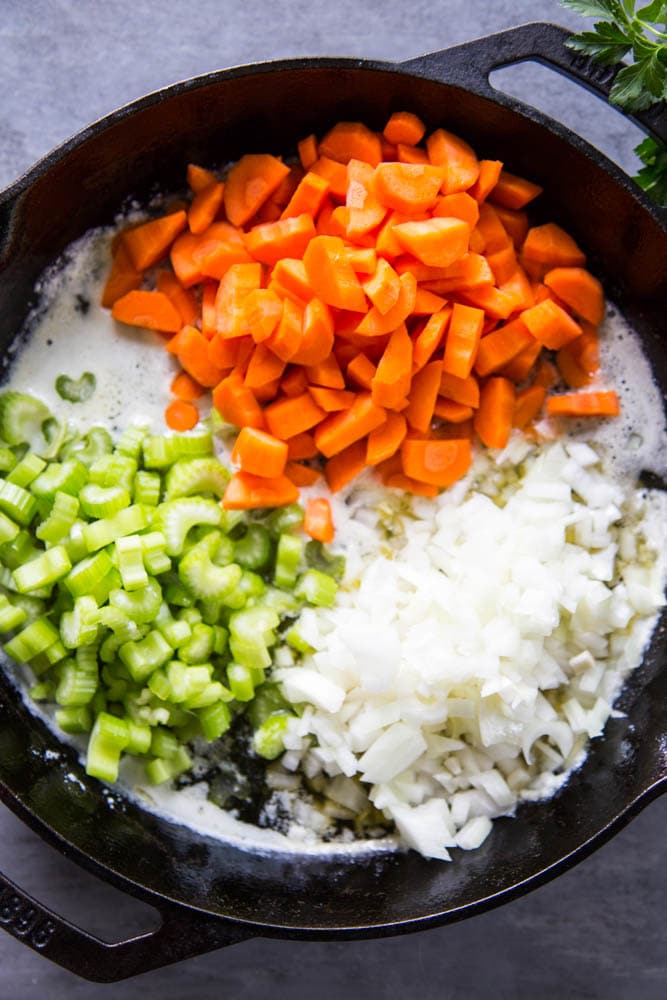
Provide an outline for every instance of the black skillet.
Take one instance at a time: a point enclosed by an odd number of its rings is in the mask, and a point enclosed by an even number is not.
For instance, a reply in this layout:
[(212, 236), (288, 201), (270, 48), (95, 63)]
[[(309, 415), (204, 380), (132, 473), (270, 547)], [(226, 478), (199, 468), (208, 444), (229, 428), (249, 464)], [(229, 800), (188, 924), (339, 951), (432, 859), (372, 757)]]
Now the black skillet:
[[(26, 708), (0, 671), (0, 797), (39, 834), (94, 873), (155, 906), (163, 917), (159, 930), (110, 945), (63, 920), (0, 875), (0, 924), (30, 947), (76, 973), (98, 981), (113, 981), (255, 936), (322, 939), (390, 935), (454, 921), (491, 908), (547, 881), (598, 847), (667, 786), (667, 675), (663, 623), (621, 702), (628, 716), (610, 721), (604, 740), (596, 741), (585, 764), (551, 802), (520, 807), (517, 818), (500, 820), (480, 851), (456, 854), (453, 864), (426, 861), (414, 853), (386, 853), (349, 857), (244, 851), (159, 818), (109, 794)], [(664, 219), (625, 175), (583, 140), (541, 114), (493, 90), (487, 79), (493, 68), (532, 58), (568, 75), (601, 96), (608, 96), (614, 73), (573, 55), (563, 45), (568, 33), (553, 25), (533, 23), (397, 65), (359, 60), (303, 59), (238, 68), (180, 83), (134, 103), (90, 127), (49, 155), (0, 197), (0, 342), (7, 346), (23, 322), (38, 274), (72, 241), (91, 227), (109, 222), (128, 195), (147, 196), (154, 187), (178, 190), (188, 161), (219, 164), (252, 150), (288, 152), (300, 137), (348, 117), (380, 128), (393, 109), (415, 110), (432, 128), (443, 124), (466, 137), (478, 151), (541, 183), (548, 193), (539, 211), (563, 224), (587, 251), (591, 265), (642, 336), (660, 384), (667, 389), (667, 367), (661, 332), (667, 312), (665, 269), (667, 238)], [(646, 131), (667, 140), (664, 112), (636, 116)]]

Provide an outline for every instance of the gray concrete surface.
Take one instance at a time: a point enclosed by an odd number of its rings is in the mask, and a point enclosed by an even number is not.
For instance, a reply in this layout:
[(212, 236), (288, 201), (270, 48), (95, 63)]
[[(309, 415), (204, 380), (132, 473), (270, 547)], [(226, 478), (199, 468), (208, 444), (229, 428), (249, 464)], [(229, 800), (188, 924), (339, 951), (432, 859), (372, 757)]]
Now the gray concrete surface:
[[(390, 940), (322, 944), (254, 941), (119, 985), (102, 987), (85, 983), (51, 965), (0, 932), (0, 1000), (79, 1000), (101, 996), (168, 1000), (220, 998), (255, 1000), (262, 998), (392, 998), (430, 1000), (605, 998), (656, 1000), (667, 995), (667, 958), (665, 953), (667, 800), (655, 802), (619, 836), (576, 869), (528, 896), (498, 910), (457, 925)], [(362, 55), (396, 61), (528, 20), (550, 20), (574, 27), (583, 22), (551, 0), (413, 0), (408, 4), (387, 0), (310, 0), (308, 4), (203, 0), (193, 5), (167, 0), (0, 0), (0, 188), (14, 179), (36, 159), (84, 125), (121, 104), (172, 81), (234, 64), (295, 55)], [(109, 939), (146, 925), (146, 912), (134, 902), (91, 878), (46, 846), (0, 806), (0, 869), (68, 916)], [(493, 82), (575, 128), (627, 169), (632, 170), (638, 132), (617, 113), (572, 84), (532, 64), (498, 72)]]

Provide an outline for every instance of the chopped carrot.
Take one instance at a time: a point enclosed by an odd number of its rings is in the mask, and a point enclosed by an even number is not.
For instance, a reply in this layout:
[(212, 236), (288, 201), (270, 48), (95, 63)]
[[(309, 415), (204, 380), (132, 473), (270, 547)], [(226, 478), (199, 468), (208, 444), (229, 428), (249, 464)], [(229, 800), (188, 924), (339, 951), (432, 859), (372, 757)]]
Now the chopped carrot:
[(382, 223), (387, 213), (386, 203), (380, 200), (376, 172), (369, 163), (352, 158), (347, 165), (347, 191), (346, 198), (347, 222), (344, 235), (351, 238), (365, 234)]
[(383, 475), (383, 481), (384, 485), (410, 493), (431, 498), (437, 496), (438, 492), (437, 486), (419, 481), (411, 478), (399, 472), (391, 474)]
[(385, 410), (374, 403), (369, 392), (359, 392), (354, 402), (348, 410), (328, 415), (315, 429), (314, 436), (318, 449), (325, 457), (330, 458), (350, 445), (364, 437), (383, 423), (386, 416)]
[(183, 287), (171, 271), (162, 270), (157, 273), (157, 291), (165, 293), (179, 313), (184, 325), (194, 325), (197, 321), (199, 314), (199, 309), (195, 294), (189, 289)]
[(324, 472), (327, 483), (332, 493), (339, 492), (362, 472), (366, 465), (366, 443), (363, 439), (355, 442), (348, 447), (340, 451), (326, 462)]
[(198, 383), (185, 371), (181, 371), (173, 378), (170, 388), (171, 393), (182, 401), (191, 402), (199, 398), (205, 394), (205, 389)]
[(255, 226), (248, 233), (245, 240), (247, 249), (255, 259), (270, 266), (282, 258), (300, 258), (316, 232), (312, 217), (307, 212), (297, 216)]
[(328, 181), (331, 196), (338, 201), (345, 201), (346, 199), (348, 178), (346, 165), (322, 154), (317, 161), (309, 168), (314, 173)]
[(474, 411), (472, 407), (440, 397), (436, 401), (434, 409), (434, 415), (445, 422), (458, 424), (468, 420), (474, 415)]
[(243, 326), (249, 333), (255, 342), (259, 344), (271, 337), (282, 318), (284, 305), (280, 298), (270, 289), (254, 288), (243, 298), (242, 307), (244, 314)]
[(245, 426), (263, 429), (266, 423), (264, 414), (252, 390), (244, 385), (243, 375), (235, 369), (218, 384), (213, 390), (212, 396), (214, 406), (228, 423), (240, 428)]
[(299, 488), (303, 488), (312, 486), (321, 478), (322, 474), (321, 469), (294, 461), (288, 461), (285, 467), (285, 474), (292, 483)]
[(282, 314), (278, 326), (265, 342), (267, 347), (279, 358), (285, 363), (292, 360), (296, 355), (301, 345), (302, 339), (303, 311), (300, 306), (291, 300), (287, 299), (283, 302)]
[(407, 433), (407, 425), (405, 416), (400, 413), (388, 412), (384, 423), (369, 433), (367, 440), (366, 455), (365, 463), (370, 466), (375, 466), (389, 458), (397, 452)]
[(580, 417), (587, 416), (615, 416), (619, 414), (620, 408), (618, 397), (614, 391), (585, 392), (580, 392), (564, 394), (550, 397), (546, 404), (548, 414), (555, 415)]
[(377, 367), (371, 390), (373, 402), (378, 406), (392, 409), (401, 404), (409, 392), (412, 378), (412, 361), (413, 345), (405, 325), (401, 324), (391, 335)]
[(431, 358), (443, 341), (451, 316), (451, 307), (446, 307), (430, 316), (423, 328), (413, 340), (413, 371), (420, 370)]
[(236, 368), (241, 371), (245, 371), (246, 366), (254, 350), (254, 342), (250, 336), (245, 336), (233, 339), (226, 339), (215, 334), (209, 342), (208, 351), (210, 362), (224, 370)]
[(299, 495), (297, 487), (284, 475), (275, 478), (261, 477), (242, 471), (233, 474), (224, 493), (222, 503), (223, 509), (251, 509), (283, 506), (296, 501)]
[(184, 210), (180, 210), (171, 214), (150, 221), (125, 232), (122, 242), (136, 270), (143, 271), (153, 266), (166, 255), (172, 243), (185, 227), (187, 223), (187, 216)]
[(347, 165), (353, 159), (364, 161), (374, 167), (382, 160), (382, 150), (379, 136), (360, 122), (339, 122), (324, 136), (319, 145), (320, 155)]
[(448, 399), (476, 408), (479, 406), (480, 395), (479, 384), (474, 376), (463, 379), (443, 371), (440, 379), (439, 394)]
[(215, 386), (223, 379), (224, 372), (212, 363), (210, 357), (209, 342), (199, 330), (191, 326), (184, 326), (173, 340), (168, 346), (170, 352), (175, 353), (182, 368), (197, 382), (201, 385), (210, 388)]
[(497, 371), (502, 368), (514, 358), (527, 346), (532, 343), (533, 338), (522, 320), (518, 319), (505, 324), (481, 339), (474, 364), (475, 372), (482, 377)]
[(371, 390), (372, 380), (376, 372), (376, 367), (364, 353), (358, 353), (350, 362), (347, 367), (346, 372), (349, 379), (359, 387), (366, 390)]
[(493, 160), (481, 160), (479, 163), (479, 174), (476, 181), (469, 189), (470, 195), (477, 201), (481, 203), (489, 196), (496, 186), (501, 175), (503, 165), (501, 161)]
[(306, 171), (310, 170), (311, 166), (317, 161), (318, 157), (317, 140), (315, 134), (311, 134), (298, 142), (298, 153), (302, 168)]
[(492, 192), (492, 200), (506, 208), (514, 210), (521, 209), (540, 194), (543, 189), (538, 185), (512, 174), (507, 171), (503, 170)]
[(533, 383), (542, 387), (548, 390), (554, 386), (558, 380), (558, 373), (555, 366), (545, 357), (541, 357), (538, 363), (534, 374)]
[(499, 291), (511, 298), (513, 306), (513, 311), (519, 311), (529, 308), (535, 304), (535, 298), (531, 284), (525, 272), (521, 266), (517, 265), (512, 277), (499, 286)]
[(440, 312), (447, 304), (446, 299), (425, 288), (417, 287), (413, 312), (413, 316), (432, 315)]
[(393, 232), (402, 246), (425, 264), (438, 267), (444, 267), (460, 259), (468, 250), (470, 231), (469, 226), (462, 220), (454, 218), (433, 218), (428, 220), (398, 224), (393, 226)]
[(542, 349), (542, 344), (536, 340), (529, 344), (497, 373), (518, 383), (527, 378)]
[(227, 217), (234, 227), (245, 225), (256, 213), (261, 206), (276, 190), (284, 178), (289, 174), (290, 168), (280, 160), (268, 154), (246, 154), (233, 166), (227, 175), (224, 192), (224, 204)]
[(562, 267), (581, 266), (585, 264), (585, 256), (576, 243), (562, 228), (552, 222), (547, 224), (531, 228), (528, 232), (522, 248), (523, 259), (539, 264), (551, 267)]
[(235, 338), (248, 333), (247, 318), (245, 310), (245, 299), (251, 292), (260, 288), (262, 275), (260, 263), (235, 264), (230, 267), (221, 281), (217, 291), (215, 304), (217, 329), (222, 337)]
[(440, 487), (448, 487), (463, 477), (470, 467), (471, 461), (471, 448), (469, 439), (427, 440), (412, 438), (405, 440), (401, 447), (402, 468), (406, 476), (417, 481)]
[(507, 378), (495, 376), (488, 379), (481, 389), (479, 407), (476, 411), (473, 419), (475, 431), (486, 446), (490, 448), (501, 449), (505, 447), (509, 439), (513, 423), (515, 400), (515, 392), (513, 384)]
[(432, 421), (442, 375), (442, 361), (431, 361), (413, 375), (409, 404), (405, 411), (405, 416), (411, 429), (423, 433), (427, 432)]
[(347, 258), (356, 274), (365, 274), (370, 275), (374, 274), (378, 263), (378, 258), (375, 249), (371, 247), (365, 248), (347, 247)]
[(435, 205), (443, 179), (443, 169), (429, 165), (393, 163), (380, 163), (374, 172), (376, 196), (385, 207), (409, 213), (427, 210)]
[(134, 266), (127, 250), (121, 241), (114, 255), (112, 266), (106, 281), (101, 300), (102, 307), (111, 308), (117, 300), (129, 292), (138, 288), (142, 281), (142, 274)]
[(332, 389), (327, 387), (317, 386), (310, 386), (308, 391), (318, 406), (326, 412), (334, 412), (347, 409), (351, 406), (355, 398), (355, 393), (348, 390), (340, 389)]
[(244, 385), (256, 391), (272, 384), (281, 377), (286, 366), (286, 362), (282, 360), (270, 349), (260, 342), (254, 349), (249, 361), (244, 380)]
[(208, 187), (217, 182), (217, 176), (211, 171), (193, 163), (189, 163), (187, 169), (187, 182), (191, 189), (196, 195)]
[(548, 271), (544, 278), (544, 284), (554, 292), (576, 314), (594, 325), (601, 323), (604, 317), (604, 295), (602, 287), (599, 281), (585, 269), (578, 267), (558, 267)]
[(334, 343), (334, 325), (330, 309), (320, 300), (314, 297), (306, 305), (302, 313), (301, 334), (297, 350), (289, 359), (294, 363), (312, 367), (324, 364), (330, 356)]
[(470, 375), (476, 356), (484, 322), (484, 314), (482, 310), (477, 308), (455, 303), (453, 308), (446, 341), (442, 370), (463, 380)]
[(299, 366), (290, 366), (287, 374), (282, 378), (281, 385), (282, 392), (287, 396), (294, 397), (303, 395), (306, 391), (309, 385), (308, 378), (304, 369)]
[(280, 399), (266, 407), (264, 414), (269, 430), (272, 434), (282, 440), (286, 440), (296, 435), (322, 424), (326, 414), (314, 401), (308, 391), (299, 396), (287, 397)]
[(132, 326), (136, 326), (167, 333), (176, 333), (182, 326), (181, 316), (168, 297), (162, 292), (153, 291), (131, 290), (113, 302), (111, 315), (116, 320)]
[(402, 163), (412, 163), (428, 165), (430, 162), (426, 151), (423, 147), (402, 143), (400, 143), (395, 146), (396, 151), (395, 156), (385, 156), (384, 158), (389, 161), (395, 159)]
[(345, 389), (345, 381), (337, 361), (334, 355), (330, 355), (321, 362), (311, 365), (306, 366), (306, 374), (310, 383), (317, 386), (321, 386), (334, 389)]
[(240, 431), (233, 448), (231, 456), (231, 462), (245, 472), (264, 477), (274, 478), (282, 475), (287, 461), (288, 451), (287, 444), (267, 432), (255, 428), (243, 427)]
[(330, 543), (334, 537), (334, 527), (330, 502), (325, 498), (310, 498), (306, 505), (303, 528), (304, 532), (314, 539), (324, 543)]
[(407, 272), (399, 277), (399, 294), (396, 302), (384, 315), (375, 305), (371, 308), (356, 327), (356, 331), (364, 336), (375, 337), (390, 333), (401, 325), (413, 311), (416, 299), (417, 285), (414, 277), (411, 273)]
[(384, 136), (391, 144), (400, 144), (417, 145), (422, 139), (426, 130), (424, 123), (413, 113), (399, 110), (391, 115), (383, 131)]
[(546, 390), (543, 386), (535, 384), (524, 389), (517, 393), (515, 401), (513, 417), (513, 426), (520, 429), (524, 428), (539, 415), (546, 397)]
[(556, 351), (570, 341), (581, 335), (582, 329), (563, 309), (550, 299), (547, 299), (521, 313), (521, 319), (531, 334), (547, 348)]
[(517, 269), (518, 265), (517, 259), (514, 247), (512, 243), (508, 242), (506, 246), (499, 250), (487, 253), (486, 258), (493, 273), (496, 285), (501, 286), (512, 278)]
[(343, 239), (327, 236), (317, 236), (311, 239), (303, 256), (303, 261), (309, 281), (316, 295), (326, 304), (339, 308), (360, 312), (365, 312), (367, 308), (366, 298), (362, 287), (346, 257)]
[(282, 219), (299, 216), (303, 213), (308, 213), (313, 220), (320, 210), (329, 191), (330, 185), (327, 179), (309, 171), (303, 177), (281, 215)]
[(523, 244), (529, 228), (529, 222), (527, 212), (519, 210), (514, 210), (495, 204), (494, 207), (497, 215), (504, 228), (512, 240), (516, 249), (520, 248)]
[(479, 218), (477, 227), (484, 240), (484, 253), (489, 254), (512, 246), (512, 241), (493, 206), (487, 203), (479, 205)]
[(181, 400), (174, 400), (167, 407), (165, 411), (165, 422), (170, 429), (179, 432), (187, 431), (195, 427), (199, 420), (199, 414), (197, 409), (192, 402)]
[(467, 304), (484, 310), (491, 319), (507, 319), (514, 310), (514, 297), (490, 285), (484, 285), (478, 287), (465, 289), (460, 292), (460, 297)]
[(430, 161), (433, 165), (445, 167), (445, 179), (442, 186), (443, 193), (448, 194), (465, 191), (475, 183), (479, 175), (479, 163), (473, 149), (462, 139), (443, 129), (438, 129), (427, 138), (426, 145)]
[(213, 183), (196, 194), (193, 200), (188, 213), (188, 225), (191, 232), (197, 234), (204, 232), (215, 219), (222, 205), (224, 190), (224, 183)]
[(467, 191), (442, 196), (438, 200), (433, 210), (433, 217), (448, 217), (458, 218), (466, 222), (473, 231), (479, 220), (479, 204)]

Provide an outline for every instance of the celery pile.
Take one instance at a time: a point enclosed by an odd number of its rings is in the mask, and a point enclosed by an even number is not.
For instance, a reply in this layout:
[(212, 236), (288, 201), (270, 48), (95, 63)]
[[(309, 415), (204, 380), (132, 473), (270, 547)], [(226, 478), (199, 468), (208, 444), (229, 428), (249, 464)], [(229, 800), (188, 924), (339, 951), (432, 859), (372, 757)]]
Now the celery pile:
[(64, 732), (88, 734), (87, 773), (113, 783), (123, 754), (143, 757), (148, 781), (156, 784), (177, 777), (192, 766), (188, 744), (197, 737), (215, 741), (229, 728), (234, 716), (250, 707), (255, 752), (270, 760), (283, 751), (282, 736), (291, 710), (267, 675), (274, 661), (291, 645), (298, 655), (303, 644), (293, 623), (304, 605), (331, 605), (335, 600), (337, 583), (319, 543), (307, 543), (300, 531), (304, 514), (299, 506), (249, 513), (223, 510), (220, 501), (230, 474), (213, 453), (212, 433), (207, 429), (166, 437), (149, 435), (140, 427), (130, 426), (115, 444), (106, 430), (97, 426), (83, 437), (66, 436), (40, 401), (12, 391), (0, 395), (0, 549), (0, 631), (10, 634), (3, 650), (17, 662), (28, 665), (37, 679), (30, 693), (37, 700), (56, 703), (55, 721)]

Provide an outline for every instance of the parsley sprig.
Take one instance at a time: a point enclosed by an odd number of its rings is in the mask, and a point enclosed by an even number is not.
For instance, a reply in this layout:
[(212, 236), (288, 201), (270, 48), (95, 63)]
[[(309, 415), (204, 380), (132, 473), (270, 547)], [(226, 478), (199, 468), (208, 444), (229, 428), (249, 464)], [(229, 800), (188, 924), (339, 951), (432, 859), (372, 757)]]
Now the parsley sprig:
[[(597, 18), (592, 30), (574, 35), (567, 43), (569, 47), (592, 58), (603, 65), (614, 65), (630, 55), (633, 63), (623, 66), (616, 74), (610, 95), (611, 102), (630, 112), (643, 110), (667, 100), (667, 0), (655, 0), (637, 10), (635, 0), (561, 0), (562, 5), (582, 15)], [(656, 201), (661, 204), (667, 204), (667, 146), (652, 139), (646, 139), (634, 150), (644, 164), (635, 180)]]

